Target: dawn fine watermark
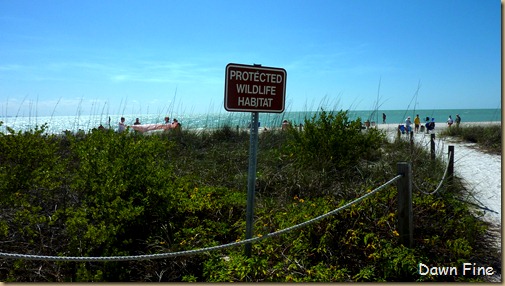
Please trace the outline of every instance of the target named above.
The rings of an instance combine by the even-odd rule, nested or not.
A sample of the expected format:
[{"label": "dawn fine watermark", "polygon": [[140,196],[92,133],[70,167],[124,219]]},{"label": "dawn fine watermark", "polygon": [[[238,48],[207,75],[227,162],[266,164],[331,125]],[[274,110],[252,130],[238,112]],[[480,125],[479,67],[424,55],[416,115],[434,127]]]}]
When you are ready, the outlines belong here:
[{"label": "dawn fine watermark", "polygon": [[427,265],[423,263],[418,263],[418,273],[423,276],[427,275],[438,276],[491,276],[495,274],[494,268],[490,266],[486,266],[478,265],[475,263],[463,263],[459,266],[435,266]]}]

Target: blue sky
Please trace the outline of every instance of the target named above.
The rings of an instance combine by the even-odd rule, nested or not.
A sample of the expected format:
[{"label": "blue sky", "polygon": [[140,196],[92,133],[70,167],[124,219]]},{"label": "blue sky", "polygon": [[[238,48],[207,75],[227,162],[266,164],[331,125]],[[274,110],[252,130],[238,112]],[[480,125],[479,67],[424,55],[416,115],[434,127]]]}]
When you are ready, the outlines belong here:
[{"label": "blue sky", "polygon": [[[501,2],[496,0],[440,0],[378,1],[373,0],[207,1],[145,0],[141,1],[5,0],[0,2],[0,116],[100,114],[159,113],[171,108],[183,113],[223,112],[225,68],[228,63],[251,64],[283,68],[287,70],[286,111],[308,111],[326,103],[343,109],[362,110],[373,109],[378,98],[380,109],[406,109],[415,105],[417,109],[434,109],[501,108]],[[417,91],[417,102],[412,100]]]}]

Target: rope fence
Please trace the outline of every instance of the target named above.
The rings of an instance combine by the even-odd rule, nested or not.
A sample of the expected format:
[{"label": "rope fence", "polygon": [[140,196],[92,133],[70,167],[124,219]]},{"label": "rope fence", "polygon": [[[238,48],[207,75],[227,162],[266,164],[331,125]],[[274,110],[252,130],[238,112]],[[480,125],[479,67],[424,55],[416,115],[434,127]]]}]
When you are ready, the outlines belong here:
[{"label": "rope fence", "polygon": [[319,221],[337,213],[369,197],[383,189],[387,186],[399,180],[403,175],[399,174],[387,182],[366,194],[343,205],[329,212],[299,224],[277,231],[264,235],[244,240],[216,246],[192,250],[144,255],[122,256],[98,257],[76,257],[54,256],[32,255],[4,253],[0,252],[0,258],[14,259],[37,260],[50,261],[99,262],[122,261],[134,261],[158,259],[171,258],[171,257],[197,255],[197,254],[229,248],[237,246],[256,242],[283,234]]},{"label": "rope fence", "polygon": [[230,243],[209,247],[191,250],[155,254],[120,256],[98,257],[49,256],[6,253],[0,252],[0,258],[50,261],[81,262],[100,262],[123,261],[134,261],[160,259],[170,258],[180,256],[189,256],[254,243],[262,240],[280,235],[309,225],[335,214],[377,193],[389,185],[401,179],[398,185],[398,198],[399,202],[398,217],[398,226],[402,243],[411,247],[413,239],[412,206],[412,188],[413,184],[421,193],[428,195],[432,195],[438,192],[446,179],[447,175],[452,176],[452,170],[454,157],[453,146],[450,146],[449,157],[449,161],[442,177],[434,192],[427,192],[423,191],[414,184],[412,178],[412,172],[410,163],[398,163],[398,175],[397,175],[382,185],[364,195],[349,202],[331,211],[304,222],[287,228],[263,235],[259,235],[256,237]]},{"label": "rope fence", "polygon": [[[432,195],[437,193],[441,188],[448,175],[450,177],[453,175],[452,168],[454,164],[454,159],[453,154],[454,146],[449,146],[447,165],[444,171],[443,175],[434,191],[430,192],[424,191],[419,187],[417,185],[413,180],[412,183],[416,190],[423,194],[428,195]],[[430,139],[425,142],[418,143],[418,147],[422,149],[430,147],[431,158],[433,162],[436,156],[435,147],[435,134],[430,134]],[[412,149],[413,143],[413,131],[409,132],[411,133],[407,133],[410,139],[411,147]],[[403,138],[400,135],[399,138]]]},{"label": "rope fence", "polygon": [[449,170],[450,164],[450,159],[452,155],[452,151],[451,153],[450,151],[448,155],[449,159],[443,175],[440,181],[434,191],[430,192],[425,192],[414,183],[413,184],[414,187],[420,192],[426,195],[432,195],[436,193],[440,190],[442,185],[446,178]]}]

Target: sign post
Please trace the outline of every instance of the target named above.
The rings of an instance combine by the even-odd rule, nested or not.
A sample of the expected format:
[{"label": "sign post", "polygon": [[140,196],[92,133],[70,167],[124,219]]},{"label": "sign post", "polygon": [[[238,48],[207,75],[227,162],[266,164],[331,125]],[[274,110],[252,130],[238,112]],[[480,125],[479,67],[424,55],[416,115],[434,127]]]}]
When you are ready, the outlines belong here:
[{"label": "sign post", "polygon": [[[227,111],[236,112],[251,112],[250,139],[250,144],[247,195],[246,224],[246,239],[252,238],[253,234],[254,200],[255,196],[257,156],[259,112],[283,113],[285,106],[286,71],[281,68],[262,67],[261,65],[253,65],[253,66],[229,63],[226,67],[225,94],[224,106]],[[249,243],[245,245],[245,254],[248,258],[251,256],[252,245]]]},{"label": "sign post", "polygon": [[[246,239],[252,238],[253,234],[253,224],[254,208],[255,190],[256,176],[257,156],[258,134],[258,128],[259,116],[258,112],[252,112],[251,115],[250,140],[250,145],[248,173],[247,203],[246,214]],[[252,245],[249,243],[245,245],[245,255],[250,258],[251,255]]]}]

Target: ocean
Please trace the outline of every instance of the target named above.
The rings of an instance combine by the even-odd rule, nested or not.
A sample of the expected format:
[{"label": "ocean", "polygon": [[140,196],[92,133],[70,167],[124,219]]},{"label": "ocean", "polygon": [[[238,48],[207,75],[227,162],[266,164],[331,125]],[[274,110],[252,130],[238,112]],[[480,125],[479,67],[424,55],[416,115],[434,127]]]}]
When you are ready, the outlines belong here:
[{"label": "ocean", "polygon": [[[223,111],[222,113],[206,114],[178,114],[174,111],[170,114],[135,114],[113,115],[88,115],[68,116],[6,117],[0,118],[3,123],[0,127],[0,132],[6,134],[7,126],[17,131],[24,131],[33,130],[37,126],[47,123],[46,132],[50,134],[60,134],[66,130],[74,132],[81,130],[88,131],[101,125],[107,128],[117,129],[121,116],[125,117],[127,125],[131,125],[137,117],[142,124],[163,123],[165,116],[169,116],[171,120],[175,118],[181,123],[183,128],[196,130],[220,128],[226,125],[233,127],[247,128],[251,119],[251,112],[229,112]],[[386,113],[386,124],[402,124],[409,115],[412,119],[418,114],[424,123],[426,117],[435,118],[435,122],[446,122],[450,114],[454,120],[457,113],[462,118],[462,122],[501,122],[501,108],[498,109],[463,109],[459,110],[453,109],[415,110],[348,110],[348,117],[353,120],[359,117],[363,121],[368,120],[382,124],[382,114]],[[303,124],[305,119],[310,119],[317,112],[297,112],[290,111],[282,113],[259,113],[260,128],[273,128],[280,127],[283,120],[291,121],[294,125]]]}]

